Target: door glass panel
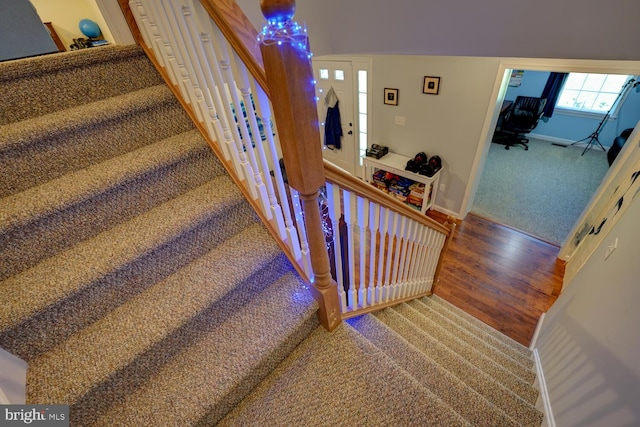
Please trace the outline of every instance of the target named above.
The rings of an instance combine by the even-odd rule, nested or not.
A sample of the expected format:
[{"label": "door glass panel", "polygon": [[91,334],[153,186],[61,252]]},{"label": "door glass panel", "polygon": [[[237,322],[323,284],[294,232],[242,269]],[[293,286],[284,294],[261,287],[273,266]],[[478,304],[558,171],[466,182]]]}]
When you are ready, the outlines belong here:
[{"label": "door glass panel", "polygon": [[359,70],[358,73],[358,92],[365,93],[367,92],[367,71],[365,70]]},{"label": "door glass panel", "polygon": [[320,79],[327,80],[329,79],[329,70],[327,69],[319,69]]},{"label": "door glass panel", "polygon": [[344,71],[342,70],[337,69],[336,71],[335,69],[335,80],[339,80],[341,81],[345,79]]},{"label": "door glass panel", "polygon": [[367,93],[359,93],[359,100],[358,107],[359,113],[363,114],[367,114]]}]

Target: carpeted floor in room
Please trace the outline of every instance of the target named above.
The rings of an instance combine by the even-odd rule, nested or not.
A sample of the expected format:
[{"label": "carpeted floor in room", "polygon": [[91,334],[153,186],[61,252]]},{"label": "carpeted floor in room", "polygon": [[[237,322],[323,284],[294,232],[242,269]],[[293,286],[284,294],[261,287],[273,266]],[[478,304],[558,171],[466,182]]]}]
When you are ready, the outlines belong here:
[{"label": "carpeted floor in room", "polygon": [[593,147],[583,155],[584,147],[579,145],[563,147],[541,139],[530,138],[529,150],[525,151],[521,146],[511,147],[508,151],[500,144],[491,144],[486,164],[479,185],[472,210],[476,214],[522,231],[547,242],[561,246],[566,239],[604,177],[608,170],[607,154],[597,146]]}]

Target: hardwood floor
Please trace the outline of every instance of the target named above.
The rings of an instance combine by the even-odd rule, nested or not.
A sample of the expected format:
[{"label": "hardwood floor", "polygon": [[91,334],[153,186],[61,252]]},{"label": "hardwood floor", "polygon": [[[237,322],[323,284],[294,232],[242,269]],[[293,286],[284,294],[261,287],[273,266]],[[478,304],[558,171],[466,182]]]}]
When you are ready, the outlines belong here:
[{"label": "hardwood floor", "polygon": [[474,215],[470,214],[456,227],[444,258],[438,285],[434,287],[434,293],[524,345],[529,346],[540,315],[548,310],[560,293],[564,271],[564,263],[557,259],[559,248],[512,229]]}]

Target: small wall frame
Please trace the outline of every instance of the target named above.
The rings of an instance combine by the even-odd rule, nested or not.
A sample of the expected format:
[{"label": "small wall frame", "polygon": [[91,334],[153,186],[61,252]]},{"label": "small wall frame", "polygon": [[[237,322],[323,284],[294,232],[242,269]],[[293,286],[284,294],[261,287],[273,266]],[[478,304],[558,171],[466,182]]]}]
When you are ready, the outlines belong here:
[{"label": "small wall frame", "polygon": [[429,94],[438,95],[439,91],[440,83],[440,77],[426,76],[424,78],[423,89],[423,93],[425,94]]},{"label": "small wall frame", "polygon": [[384,104],[389,105],[397,106],[398,104],[399,89],[389,88],[385,88],[384,91]]}]

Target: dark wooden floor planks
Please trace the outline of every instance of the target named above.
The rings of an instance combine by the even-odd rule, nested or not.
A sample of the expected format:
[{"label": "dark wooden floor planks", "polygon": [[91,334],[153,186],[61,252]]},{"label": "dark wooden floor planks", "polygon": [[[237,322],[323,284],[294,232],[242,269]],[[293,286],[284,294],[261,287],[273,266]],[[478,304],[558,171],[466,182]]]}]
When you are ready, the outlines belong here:
[{"label": "dark wooden floor planks", "polygon": [[456,227],[444,258],[438,285],[434,287],[434,293],[524,345],[529,346],[540,315],[548,310],[560,293],[565,264],[557,258],[559,248],[512,229],[474,215],[470,214]]}]

